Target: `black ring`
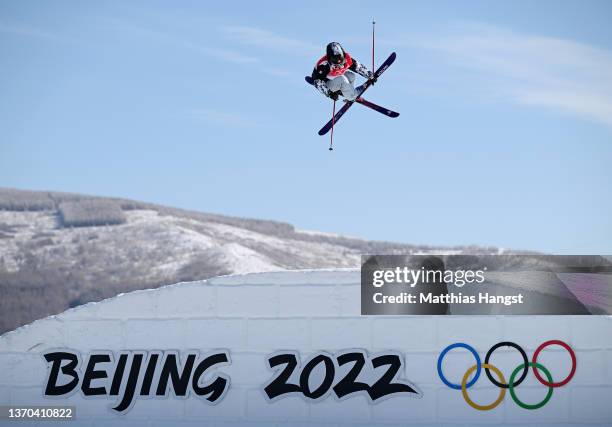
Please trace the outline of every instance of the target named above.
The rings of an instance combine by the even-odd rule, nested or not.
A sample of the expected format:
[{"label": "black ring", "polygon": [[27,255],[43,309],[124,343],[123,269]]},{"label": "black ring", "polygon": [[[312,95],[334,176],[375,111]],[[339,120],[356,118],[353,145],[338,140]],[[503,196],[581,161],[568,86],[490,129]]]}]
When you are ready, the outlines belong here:
[{"label": "black ring", "polygon": [[[484,363],[488,365],[490,357],[494,351],[500,347],[505,346],[512,347],[519,351],[524,361],[524,367],[523,372],[520,378],[512,385],[515,387],[522,383],[526,377],[528,373],[529,369],[529,362],[526,354],[524,350],[517,344],[513,342],[509,342],[500,342],[490,348],[485,357]],[[495,385],[502,388],[509,388],[509,384],[503,384],[497,381],[491,374],[489,368],[485,368],[485,372],[490,381]]]}]

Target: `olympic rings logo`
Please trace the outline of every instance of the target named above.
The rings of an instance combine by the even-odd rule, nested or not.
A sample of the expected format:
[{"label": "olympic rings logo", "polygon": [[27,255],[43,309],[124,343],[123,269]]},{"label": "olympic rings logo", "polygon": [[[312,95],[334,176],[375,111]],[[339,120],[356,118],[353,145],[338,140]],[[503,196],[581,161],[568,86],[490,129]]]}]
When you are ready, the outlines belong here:
[{"label": "olympic rings logo", "polygon": [[[468,405],[475,409],[483,411],[492,410],[502,402],[508,389],[514,402],[522,408],[532,410],[539,409],[548,403],[552,396],[554,388],[563,386],[571,380],[576,370],[576,357],[574,352],[568,344],[559,340],[550,340],[541,344],[534,353],[530,363],[525,352],[517,343],[507,341],[498,343],[488,350],[483,364],[476,350],[470,345],[463,343],[455,343],[448,346],[440,353],[437,363],[438,374],[443,383],[452,389],[461,390],[464,399]],[[544,366],[536,361],[543,348],[557,344],[567,350],[571,357],[572,365],[570,373],[562,381],[554,382],[551,374]],[[449,382],[443,373],[442,367],[443,359],[449,351],[456,348],[463,348],[471,352],[477,362],[467,370],[462,379],[461,384],[456,384]],[[489,362],[494,351],[503,346],[511,347],[518,350],[524,362],[514,369],[507,383],[504,376],[500,370]],[[530,366],[537,380],[548,388],[548,392],[542,401],[532,404],[522,402],[516,395],[515,388],[523,382],[527,376]],[[481,373],[483,367],[486,375],[494,385],[500,388],[500,393],[494,402],[484,405],[474,402],[470,397],[467,390],[477,382]],[[541,377],[540,370],[546,375],[546,380]],[[474,377],[468,382],[469,377],[475,371]],[[491,371],[495,373],[498,379],[493,378]],[[516,376],[522,371],[520,377],[516,380]]]}]

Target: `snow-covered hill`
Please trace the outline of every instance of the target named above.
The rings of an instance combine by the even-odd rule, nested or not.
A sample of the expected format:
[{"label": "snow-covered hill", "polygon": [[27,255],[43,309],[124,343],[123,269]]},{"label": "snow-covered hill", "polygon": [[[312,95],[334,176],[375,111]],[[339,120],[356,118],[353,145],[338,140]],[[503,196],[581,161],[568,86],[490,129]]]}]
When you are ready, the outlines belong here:
[{"label": "snow-covered hill", "polygon": [[0,189],[0,316],[0,332],[90,301],[97,301],[128,291],[184,281],[198,280],[226,274],[312,268],[358,267],[361,254],[446,252],[451,253],[498,253],[498,248],[455,247],[445,248],[370,241],[327,233],[299,231],[287,223],[233,217],[188,211],[122,199],[104,198],[61,193]]}]

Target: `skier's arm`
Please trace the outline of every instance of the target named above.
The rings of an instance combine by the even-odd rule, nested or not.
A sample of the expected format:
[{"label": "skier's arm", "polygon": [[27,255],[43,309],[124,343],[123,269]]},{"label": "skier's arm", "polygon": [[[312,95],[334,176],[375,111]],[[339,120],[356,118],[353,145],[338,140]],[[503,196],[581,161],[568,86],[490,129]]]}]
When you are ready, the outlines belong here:
[{"label": "skier's arm", "polygon": [[319,66],[314,68],[311,76],[313,80],[313,83],[316,89],[320,91],[325,97],[330,97],[331,92],[327,86],[326,82],[327,80],[326,76],[329,70],[325,70],[323,66]]},{"label": "skier's arm", "polygon": [[326,84],[327,83],[323,80],[318,79],[313,82],[316,89],[320,91],[323,95],[327,97],[331,97],[331,92]]},{"label": "skier's arm", "polygon": [[353,58],[351,66],[349,68],[350,70],[355,72],[360,75],[369,80],[373,78],[374,76],[373,72],[367,69],[367,67]]}]

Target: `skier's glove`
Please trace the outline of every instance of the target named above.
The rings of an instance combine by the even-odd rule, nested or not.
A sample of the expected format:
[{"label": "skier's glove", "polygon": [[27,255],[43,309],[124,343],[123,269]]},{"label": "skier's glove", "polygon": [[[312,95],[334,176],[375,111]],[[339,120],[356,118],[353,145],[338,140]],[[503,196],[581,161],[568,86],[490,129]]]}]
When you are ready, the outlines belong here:
[{"label": "skier's glove", "polygon": [[330,92],[328,96],[330,96],[328,97],[334,101],[337,101],[338,100],[338,96],[339,96],[337,92]]},{"label": "skier's glove", "polygon": [[367,77],[370,82],[371,85],[373,85],[377,82],[377,78],[372,71],[368,71],[368,77]]}]

